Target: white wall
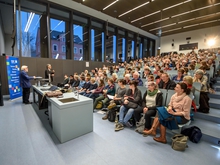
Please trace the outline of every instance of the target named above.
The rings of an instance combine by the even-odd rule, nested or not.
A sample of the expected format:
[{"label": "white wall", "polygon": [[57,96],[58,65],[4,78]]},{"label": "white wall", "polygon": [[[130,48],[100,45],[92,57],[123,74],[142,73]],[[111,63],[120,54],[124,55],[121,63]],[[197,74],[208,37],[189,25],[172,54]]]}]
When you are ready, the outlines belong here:
[{"label": "white wall", "polygon": [[4,32],[4,28],[3,24],[1,10],[0,12],[0,54],[1,56],[4,52],[5,54],[5,41]]},{"label": "white wall", "polygon": [[[163,52],[167,52],[176,51],[180,53],[185,53],[190,52],[190,50],[180,51],[179,50],[179,45],[187,44],[187,40],[186,39],[187,37],[191,37],[190,43],[198,43],[198,49],[202,49],[211,48],[207,43],[208,39],[213,38],[215,38],[216,42],[215,46],[212,47],[215,48],[220,47],[220,26],[216,26],[214,27],[207,28],[191,31],[185,32],[167,36],[161,37],[161,53]],[[174,40],[174,46],[172,46],[172,40]],[[206,38],[206,42],[204,41]]]}]

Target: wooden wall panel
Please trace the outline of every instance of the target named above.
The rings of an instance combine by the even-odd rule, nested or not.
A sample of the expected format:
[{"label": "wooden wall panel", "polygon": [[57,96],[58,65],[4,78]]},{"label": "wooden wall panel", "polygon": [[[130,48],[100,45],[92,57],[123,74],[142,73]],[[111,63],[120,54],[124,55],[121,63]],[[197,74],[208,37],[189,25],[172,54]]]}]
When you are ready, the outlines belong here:
[{"label": "wooden wall panel", "polygon": [[57,59],[49,59],[51,60],[50,64],[52,65],[52,69],[56,70],[55,71],[53,85],[57,85],[57,83],[62,83],[63,81],[63,74],[64,76],[63,69],[63,61],[65,60]]},{"label": "wooden wall panel", "polygon": [[63,74],[67,74],[69,77],[69,75],[73,75],[74,71],[73,60],[63,60]]},{"label": "wooden wall panel", "polygon": [[28,75],[31,76],[39,76],[37,70],[38,66],[37,68],[37,62],[36,58],[25,57],[21,57],[20,60],[20,68],[23,64],[24,65],[28,66]]},{"label": "wooden wall panel", "polygon": [[[64,74],[70,75],[76,72],[79,74],[85,70],[91,71],[93,69],[97,67],[98,68],[103,67],[103,63],[107,66],[112,65],[108,63],[96,62],[90,61],[89,63],[89,67],[86,67],[86,61],[82,61],[64,60],[58,59],[40,58],[20,57],[20,66],[25,65],[27,65],[29,69],[29,73],[27,74],[30,76],[39,76],[44,78],[45,76],[46,65],[51,63],[53,69],[55,70],[55,75],[53,84],[56,85],[60,82],[63,82],[64,76]],[[6,69],[6,63],[5,58],[4,56],[0,56],[0,72],[2,80],[2,91],[3,95],[9,95],[8,86],[7,74]],[[36,83],[36,81],[31,81],[32,85]]]}]

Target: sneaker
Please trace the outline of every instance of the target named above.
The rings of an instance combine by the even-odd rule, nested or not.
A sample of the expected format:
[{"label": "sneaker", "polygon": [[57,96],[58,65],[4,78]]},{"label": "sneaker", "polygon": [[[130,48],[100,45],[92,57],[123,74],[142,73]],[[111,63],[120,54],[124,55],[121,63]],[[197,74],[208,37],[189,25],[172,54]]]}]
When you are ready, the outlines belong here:
[{"label": "sneaker", "polygon": [[125,124],[128,128],[132,128],[133,126],[133,125],[129,123],[131,122],[128,122]]},{"label": "sneaker", "polygon": [[115,131],[119,131],[124,129],[124,125],[122,123],[118,123],[115,128]]},{"label": "sneaker", "polygon": [[107,120],[108,119],[108,115],[104,115],[106,116],[102,117],[102,120]]}]

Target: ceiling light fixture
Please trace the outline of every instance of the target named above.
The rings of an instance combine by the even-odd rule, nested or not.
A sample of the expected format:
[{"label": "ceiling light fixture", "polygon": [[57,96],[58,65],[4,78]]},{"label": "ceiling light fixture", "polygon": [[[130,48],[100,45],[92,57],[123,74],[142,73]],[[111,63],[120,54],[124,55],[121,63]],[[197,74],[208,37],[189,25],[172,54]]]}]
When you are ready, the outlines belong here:
[{"label": "ceiling light fixture", "polygon": [[215,4],[203,7],[196,9],[186,12],[184,12],[170,17],[172,18],[176,17],[190,13],[204,9],[209,8],[213,6],[215,6],[220,5],[220,3],[217,3]]},{"label": "ceiling light fixture", "polygon": [[220,21],[220,19],[216,19],[216,20],[209,21],[197,24],[186,26],[185,26],[182,28],[187,28],[191,27],[205,24],[215,22]]},{"label": "ceiling light fixture", "polygon": [[165,25],[161,27],[155,28],[148,31],[153,31],[158,29],[167,27],[175,25],[177,23],[173,23],[171,24]]},{"label": "ceiling light fixture", "polygon": [[179,21],[178,24],[179,24],[190,21],[195,20],[195,18],[191,18],[193,19],[183,20],[185,21]]},{"label": "ceiling light fixture", "polygon": [[215,39],[209,39],[207,43],[209,45],[207,46],[211,46],[210,47],[215,45]]},{"label": "ceiling light fixture", "polygon": [[182,21],[179,21],[178,24],[184,23],[190,21],[197,20],[203,18],[204,18],[215,15],[220,14],[220,12],[216,12],[218,13],[215,13],[203,16],[197,17],[190,19]]},{"label": "ceiling light fixture", "polygon": [[[164,31],[161,33],[165,33],[173,31],[183,29],[181,28],[177,28],[175,29]],[[160,33],[155,33],[158,34]]]},{"label": "ceiling light fixture", "polygon": [[176,17],[190,13],[190,11],[189,11],[182,13],[172,16],[170,17],[172,18]]},{"label": "ceiling light fixture", "polygon": [[196,24],[192,25],[185,26],[182,28],[187,28],[195,26],[198,26],[200,24]]},{"label": "ceiling light fixture", "polygon": [[35,14],[36,13],[33,13],[31,12],[28,19],[27,23],[25,27],[24,32],[28,32],[29,29],[32,22],[33,18]]},{"label": "ceiling light fixture", "polygon": [[138,21],[147,17],[151,16],[160,12],[160,10],[155,12],[144,16],[136,19],[130,22],[132,23]]},{"label": "ceiling light fixture", "polygon": [[172,8],[183,4],[189,2],[193,0],[189,0],[182,2],[168,7],[161,10],[164,11]]},{"label": "ceiling light fixture", "polygon": [[119,17],[120,17],[133,11],[137,9],[150,3],[149,1],[145,3],[134,8],[118,16]]},{"label": "ceiling light fixture", "polygon": [[102,9],[105,10],[111,6],[119,1],[120,0],[116,0],[104,8]]},{"label": "ceiling light fixture", "polygon": [[143,25],[140,27],[145,27],[150,25],[156,23],[169,19],[169,17],[163,19],[156,21],[155,21],[151,23]]},{"label": "ceiling light fixture", "polygon": [[217,20],[211,20],[213,21],[209,21],[200,23],[200,25],[210,23],[219,21]]}]

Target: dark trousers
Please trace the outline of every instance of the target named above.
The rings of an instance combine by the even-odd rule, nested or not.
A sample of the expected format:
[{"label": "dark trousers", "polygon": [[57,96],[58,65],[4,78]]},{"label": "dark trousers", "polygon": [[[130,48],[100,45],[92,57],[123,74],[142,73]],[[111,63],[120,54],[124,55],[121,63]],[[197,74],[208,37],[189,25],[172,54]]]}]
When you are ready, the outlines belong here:
[{"label": "dark trousers", "polygon": [[22,95],[23,103],[28,103],[29,101],[30,92],[30,88],[23,88],[22,94],[24,95]]},{"label": "dark trousers", "polygon": [[[145,114],[145,128],[150,129],[151,127],[151,117],[155,116],[156,114],[156,109],[152,109],[154,110],[148,110]],[[143,107],[137,106],[139,107],[134,110],[134,115],[135,119],[137,122],[140,121],[141,115],[142,112],[143,114]]]}]

